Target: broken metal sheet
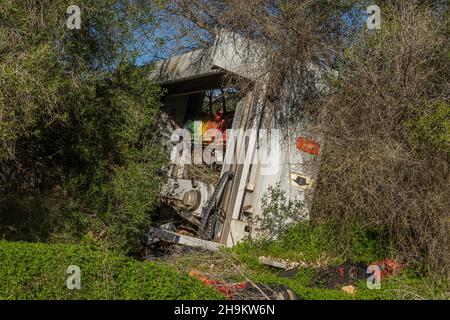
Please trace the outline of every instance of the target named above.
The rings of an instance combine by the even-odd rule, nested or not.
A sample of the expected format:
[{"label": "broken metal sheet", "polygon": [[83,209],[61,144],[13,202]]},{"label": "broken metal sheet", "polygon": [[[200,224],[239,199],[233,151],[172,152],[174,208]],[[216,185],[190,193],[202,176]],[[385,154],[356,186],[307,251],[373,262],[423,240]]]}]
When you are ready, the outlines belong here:
[{"label": "broken metal sheet", "polygon": [[219,250],[222,245],[216,242],[208,241],[194,237],[183,235],[178,234],[174,232],[153,227],[150,227],[147,233],[142,235],[144,244],[151,245],[159,241],[163,241],[171,243],[206,249],[206,250],[215,251]]},{"label": "broken metal sheet", "polygon": [[259,258],[259,262],[265,265],[266,265],[282,269],[287,271],[288,270],[293,270],[297,268],[300,264],[300,263],[278,258],[273,258],[264,256],[260,256]]},{"label": "broken metal sheet", "polygon": [[248,221],[233,219],[229,222],[229,230],[228,228],[229,235],[227,241],[227,247],[231,247],[242,241],[247,237],[250,235],[251,225],[252,224]]},{"label": "broken metal sheet", "polygon": [[266,73],[267,75],[266,51],[264,47],[256,42],[243,37],[237,34],[225,30],[221,30],[217,37],[213,47],[212,58],[212,64],[220,68],[252,80],[257,80],[263,78]]},{"label": "broken metal sheet", "polygon": [[272,259],[262,256],[260,257],[259,258],[259,262],[265,265],[282,269],[286,270],[287,268],[287,263],[285,262]]},{"label": "broken metal sheet", "polygon": [[265,69],[264,48],[256,43],[236,34],[222,30],[217,36],[214,44],[211,48],[197,50],[190,52],[165,60],[157,62],[155,66],[155,70],[151,73],[150,78],[155,80],[162,85],[166,85],[209,76],[222,73],[225,71],[241,76],[248,79],[255,80],[262,78],[267,72]]},{"label": "broken metal sheet", "polygon": [[211,61],[211,49],[201,49],[190,52],[165,60],[156,63],[155,70],[151,73],[150,78],[155,80],[162,85],[169,84],[169,83],[185,81],[190,79],[202,77],[215,74],[221,71],[217,70],[214,70]]}]

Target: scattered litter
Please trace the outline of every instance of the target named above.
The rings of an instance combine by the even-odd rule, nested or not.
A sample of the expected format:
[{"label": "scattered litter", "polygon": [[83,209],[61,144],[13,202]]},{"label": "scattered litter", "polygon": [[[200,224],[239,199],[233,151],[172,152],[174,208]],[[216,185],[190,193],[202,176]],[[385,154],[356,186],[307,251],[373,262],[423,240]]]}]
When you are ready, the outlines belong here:
[{"label": "scattered litter", "polygon": [[241,289],[245,289],[247,286],[247,282],[243,282],[235,283],[228,284],[224,282],[215,280],[212,280],[205,276],[200,275],[199,273],[195,271],[191,271],[188,276],[194,277],[198,279],[207,285],[213,287],[220,292],[230,299]]},{"label": "scattered litter", "polygon": [[260,256],[259,258],[259,262],[265,265],[266,265],[286,270],[289,270],[297,268],[300,264],[301,263],[295,262],[294,262],[284,259],[268,257],[264,256]]},{"label": "scattered litter", "polygon": [[309,285],[316,287],[324,287],[330,289],[337,289],[347,285],[351,285],[354,281],[366,278],[367,264],[361,263],[355,263],[348,261],[338,266],[335,266],[324,268],[318,271],[318,272]]},{"label": "scattered litter", "polygon": [[393,259],[387,258],[386,259],[369,264],[361,262],[357,262],[347,261],[340,265],[320,269],[309,285],[311,286],[318,287],[324,287],[330,289],[337,289],[345,286],[349,286],[355,283],[355,281],[367,279],[370,275],[367,271],[368,265],[378,265],[380,268],[382,278],[388,276],[395,275],[401,269],[401,265]]},{"label": "scattered litter", "polygon": [[402,268],[400,264],[396,261],[392,259],[388,258],[386,258],[383,260],[374,262],[373,265],[377,265],[380,267],[381,271],[381,278],[397,274]]},{"label": "scattered litter", "polygon": [[343,291],[348,294],[355,294],[356,292],[356,288],[352,285],[347,285],[349,286],[344,286],[340,289]]},{"label": "scattered litter", "polygon": [[[228,283],[216,280],[212,280],[205,276],[200,274],[196,271],[191,271],[189,275],[198,279],[207,285],[214,288],[223,294],[229,299],[234,300],[260,300],[268,298],[272,300],[297,300],[299,299],[295,293],[289,288],[283,285],[274,285],[258,284],[254,285],[249,282]],[[261,294],[262,291],[265,295]]]}]

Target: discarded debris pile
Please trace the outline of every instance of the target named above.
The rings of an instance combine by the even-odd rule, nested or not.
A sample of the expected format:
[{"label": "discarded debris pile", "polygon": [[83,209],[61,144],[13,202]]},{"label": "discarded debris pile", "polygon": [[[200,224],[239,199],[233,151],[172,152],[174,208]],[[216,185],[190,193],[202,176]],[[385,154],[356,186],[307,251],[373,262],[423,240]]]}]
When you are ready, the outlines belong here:
[{"label": "discarded debris pile", "polygon": [[[387,258],[386,259],[369,264],[362,262],[357,262],[347,261],[337,266],[332,266],[317,268],[317,272],[309,284],[309,287],[320,287],[328,289],[340,289],[349,294],[354,294],[356,291],[355,283],[359,280],[365,280],[372,276],[379,279],[389,276],[397,274],[402,268],[400,264],[394,260]],[[281,269],[277,276],[288,278],[295,278],[298,273],[300,268],[311,268],[311,266],[303,262],[297,262],[284,259],[261,256],[259,259],[260,263],[274,268]]]},{"label": "discarded debris pile", "polygon": [[[283,259],[278,259],[264,256],[260,256],[262,257],[259,257],[259,262],[265,265],[269,266],[286,270],[291,270],[296,268],[300,266],[301,264],[302,263],[290,261]],[[301,265],[303,266],[307,266],[303,264]]]},{"label": "discarded debris pile", "polygon": [[393,260],[388,258],[384,260],[375,262],[371,264],[367,264],[362,262],[357,262],[347,261],[339,266],[329,267],[319,270],[318,272],[309,285],[315,287],[324,287],[330,289],[338,289],[343,287],[352,285],[359,280],[364,280],[369,277],[371,272],[368,272],[368,266],[378,266],[380,270],[380,278],[392,275],[394,275],[399,272],[401,268],[400,264]]},{"label": "discarded debris pile", "polygon": [[367,278],[366,269],[367,271],[367,264],[359,262],[353,263],[355,262],[348,261],[338,266],[335,266],[324,268],[318,271],[314,278],[312,280],[310,284],[311,287],[324,287],[328,289],[338,289],[344,286],[348,286],[359,280]]},{"label": "discarded debris pile", "polygon": [[[270,283],[266,283],[259,281],[252,281],[251,271],[232,254],[218,251],[213,252],[187,246],[175,246],[167,246],[164,253],[157,256],[151,255],[146,258],[154,262],[156,261],[173,268],[184,274],[189,274],[189,276],[196,278],[208,286],[213,288],[228,299],[233,300],[295,300],[299,299],[292,289],[284,285]],[[235,277],[242,277],[243,281],[238,278]]]},{"label": "discarded debris pile", "polygon": [[280,285],[254,284],[248,281],[235,283],[228,283],[221,281],[209,279],[207,276],[201,275],[195,271],[191,271],[189,275],[198,279],[207,285],[214,288],[223,294],[229,299],[234,300],[298,300],[298,298],[292,290],[286,286]]}]

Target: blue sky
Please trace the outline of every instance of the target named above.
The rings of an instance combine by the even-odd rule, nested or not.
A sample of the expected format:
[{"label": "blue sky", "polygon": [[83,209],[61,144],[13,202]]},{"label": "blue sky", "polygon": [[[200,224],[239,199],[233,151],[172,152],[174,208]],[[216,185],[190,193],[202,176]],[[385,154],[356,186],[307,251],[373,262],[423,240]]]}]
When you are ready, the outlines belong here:
[{"label": "blue sky", "polygon": [[[193,28],[193,24],[186,20],[181,18],[168,17],[161,11],[156,18],[158,22],[157,28],[153,30],[148,30],[152,35],[151,39],[142,35],[140,31],[136,32],[136,42],[133,46],[139,53],[136,63],[138,65],[143,65],[156,60],[166,59],[178,54],[194,49],[198,46],[198,42],[188,35],[183,36],[184,30]],[[349,30],[351,29],[364,28],[368,15],[365,8],[357,3],[353,9],[341,16]],[[199,31],[201,37],[205,37],[204,32]]]}]

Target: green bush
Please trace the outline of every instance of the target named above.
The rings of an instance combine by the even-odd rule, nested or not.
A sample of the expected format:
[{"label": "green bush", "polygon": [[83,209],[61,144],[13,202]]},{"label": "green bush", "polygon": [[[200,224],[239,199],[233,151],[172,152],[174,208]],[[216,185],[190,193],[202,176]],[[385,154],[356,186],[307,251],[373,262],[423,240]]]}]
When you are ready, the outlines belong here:
[{"label": "green bush", "polygon": [[437,150],[443,152],[450,159],[450,104],[446,101],[439,100],[436,102],[430,103],[424,107],[421,115],[407,122],[407,127],[411,145],[417,150],[423,152]]},{"label": "green bush", "polygon": [[[147,299],[219,299],[224,298],[217,291],[206,286],[196,279],[185,274],[180,274],[169,267],[159,265],[155,263],[141,262],[88,245],[54,245],[35,243],[12,242],[0,241],[0,299]],[[67,288],[66,282],[71,273],[67,274],[67,269],[71,264],[80,267],[81,273],[81,288],[71,290]]]},{"label": "green bush", "polygon": [[331,263],[338,263],[347,260],[361,261],[368,263],[382,259],[389,255],[389,251],[382,241],[382,234],[378,231],[374,230],[370,231],[362,231],[355,228],[348,236],[348,242],[344,243],[340,243],[340,239],[336,234],[336,229],[333,224],[329,223],[325,224],[320,224],[309,221],[305,221],[296,224],[284,233],[279,235],[278,239],[270,241],[262,241],[248,240],[239,244],[233,249],[249,264],[258,265],[258,257],[262,255],[303,261],[308,263],[326,259]]},{"label": "green bush", "polygon": [[156,141],[157,132],[156,128],[160,105],[161,89],[148,77],[152,70],[150,66],[136,67],[135,50],[136,32],[139,28],[139,41],[149,35],[144,29],[152,26],[152,10],[149,4],[117,0],[81,0],[76,3],[81,9],[82,25],[80,30],[70,30],[66,27],[67,7],[73,2],[66,0],[40,1],[38,6],[34,0],[17,1],[7,0],[0,7],[0,238],[26,241],[75,243],[86,235],[105,247],[119,249],[126,253],[135,250],[139,231],[151,224],[151,213],[157,205],[157,192],[164,176],[159,172],[166,158],[161,146]]},{"label": "green bush", "polygon": [[285,194],[280,188],[279,183],[274,186],[270,186],[263,196],[261,201],[261,214],[256,219],[260,232],[260,237],[268,240],[276,238],[279,235],[285,232],[294,224],[305,219],[304,210],[304,202],[294,199],[288,199]]}]

